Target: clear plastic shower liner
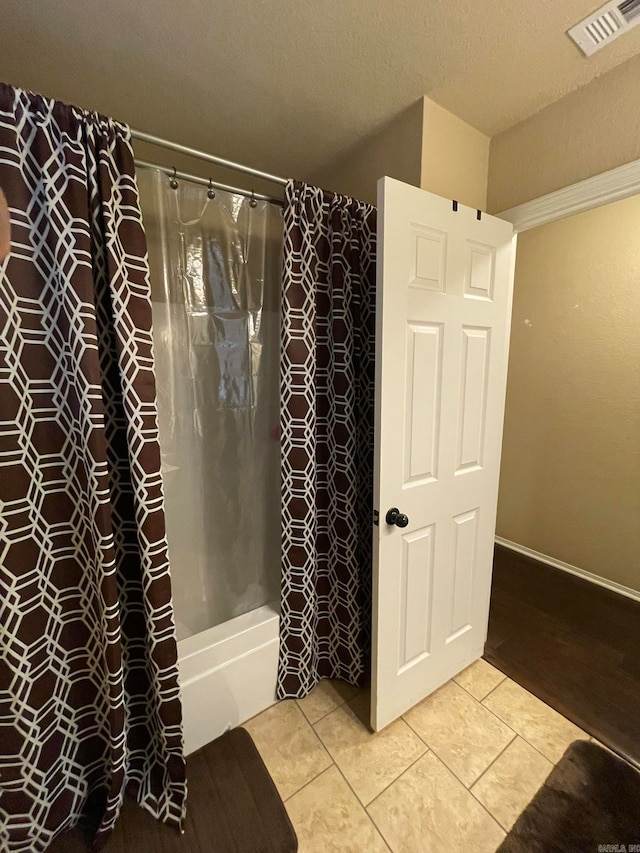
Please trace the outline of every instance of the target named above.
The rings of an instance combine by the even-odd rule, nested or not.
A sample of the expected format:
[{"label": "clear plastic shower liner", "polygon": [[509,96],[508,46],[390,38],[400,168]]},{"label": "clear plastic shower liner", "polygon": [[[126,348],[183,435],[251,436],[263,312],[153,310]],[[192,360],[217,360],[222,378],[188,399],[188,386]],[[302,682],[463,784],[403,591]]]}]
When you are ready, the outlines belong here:
[{"label": "clear plastic shower liner", "polygon": [[280,561],[279,325],[283,228],[280,208],[268,203],[222,192],[209,200],[206,187],[181,181],[175,191],[161,170],[139,169],[137,174],[150,260],[160,441],[175,614],[180,640],[279,598]]}]

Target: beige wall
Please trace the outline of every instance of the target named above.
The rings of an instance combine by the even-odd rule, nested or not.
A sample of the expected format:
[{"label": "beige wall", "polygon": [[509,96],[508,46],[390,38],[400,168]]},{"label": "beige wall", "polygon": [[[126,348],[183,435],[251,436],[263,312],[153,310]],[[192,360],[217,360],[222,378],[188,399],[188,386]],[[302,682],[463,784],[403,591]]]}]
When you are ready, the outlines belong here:
[{"label": "beige wall", "polygon": [[426,97],[411,106],[380,131],[312,176],[312,180],[328,188],[375,203],[377,177],[388,175],[474,207],[496,213],[628,162],[640,158],[640,97],[637,90],[640,77],[640,55],[550,105],[542,111],[491,139]]},{"label": "beige wall", "polygon": [[385,175],[420,187],[422,124],[423,103],[419,100],[399,115],[389,124],[347,153],[341,156],[311,177],[314,182],[328,189],[374,204],[377,198],[377,179]]},{"label": "beige wall", "polygon": [[640,158],[640,55],[552,104],[537,114],[494,137],[491,142],[489,170],[488,211],[496,213],[587,178]]},{"label": "beige wall", "polygon": [[640,289],[640,197],[635,197],[529,231],[519,236],[497,531],[498,535],[636,590],[640,590]]},{"label": "beige wall", "polygon": [[487,183],[490,139],[425,96],[415,103],[374,136],[366,140],[355,149],[340,157],[313,176],[313,180],[322,186],[375,204],[377,179],[386,175],[482,210],[486,210]]},{"label": "beige wall", "polygon": [[421,187],[442,196],[458,200],[462,204],[486,211],[490,138],[429,99],[424,97],[423,117]]}]

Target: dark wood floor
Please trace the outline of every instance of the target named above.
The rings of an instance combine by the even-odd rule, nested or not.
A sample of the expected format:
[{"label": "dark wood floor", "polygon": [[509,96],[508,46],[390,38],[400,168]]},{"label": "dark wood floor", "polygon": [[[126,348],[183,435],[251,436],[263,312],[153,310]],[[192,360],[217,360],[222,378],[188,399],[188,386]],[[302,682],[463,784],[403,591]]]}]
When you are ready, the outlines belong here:
[{"label": "dark wood floor", "polygon": [[640,603],[500,546],[496,546],[488,638],[484,656],[486,660],[609,747],[640,767]]}]

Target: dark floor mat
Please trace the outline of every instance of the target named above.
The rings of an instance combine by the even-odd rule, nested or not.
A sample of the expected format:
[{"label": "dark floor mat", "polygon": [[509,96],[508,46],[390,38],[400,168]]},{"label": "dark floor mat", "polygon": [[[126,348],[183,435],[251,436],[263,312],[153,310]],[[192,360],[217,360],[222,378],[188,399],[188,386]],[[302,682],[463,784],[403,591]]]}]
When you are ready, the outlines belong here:
[{"label": "dark floor mat", "polygon": [[[298,848],[297,838],[279,794],[248,732],[240,727],[227,733],[187,758],[188,795],[186,827],[183,835],[154,819],[128,797],[125,802],[114,833],[105,849],[105,853],[295,853]],[[49,849],[49,853],[86,853],[86,842],[79,829],[57,839]]]},{"label": "dark floor mat", "polygon": [[631,850],[635,844],[640,851],[640,773],[624,761],[601,747],[585,741],[576,741],[567,750],[535,797],[519,818],[497,853],[594,853],[599,850]]}]

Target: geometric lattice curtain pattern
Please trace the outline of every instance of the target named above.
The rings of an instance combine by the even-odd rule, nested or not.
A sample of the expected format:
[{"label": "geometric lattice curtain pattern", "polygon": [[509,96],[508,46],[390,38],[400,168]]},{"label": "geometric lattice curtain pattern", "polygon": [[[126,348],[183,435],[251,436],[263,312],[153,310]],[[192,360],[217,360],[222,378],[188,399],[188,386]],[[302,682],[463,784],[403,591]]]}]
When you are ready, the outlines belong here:
[{"label": "geometric lattice curtain pattern", "polygon": [[55,837],[81,821],[90,807],[99,817],[94,849],[103,846],[116,820],[126,790],[158,818],[180,827],[184,818],[185,778],[173,615],[164,521],[151,334],[151,309],[147,258],[128,129],[110,120],[0,84],[0,184],[7,198],[12,222],[11,254],[0,265],[0,656],[0,850],[43,852]]},{"label": "geometric lattice curtain pattern", "polygon": [[281,373],[282,505],[283,560],[278,693],[280,698],[305,696],[322,677],[340,678],[358,686],[368,681],[370,660],[372,548],[376,239],[376,210],[371,205],[300,183],[290,182],[286,188]]}]

